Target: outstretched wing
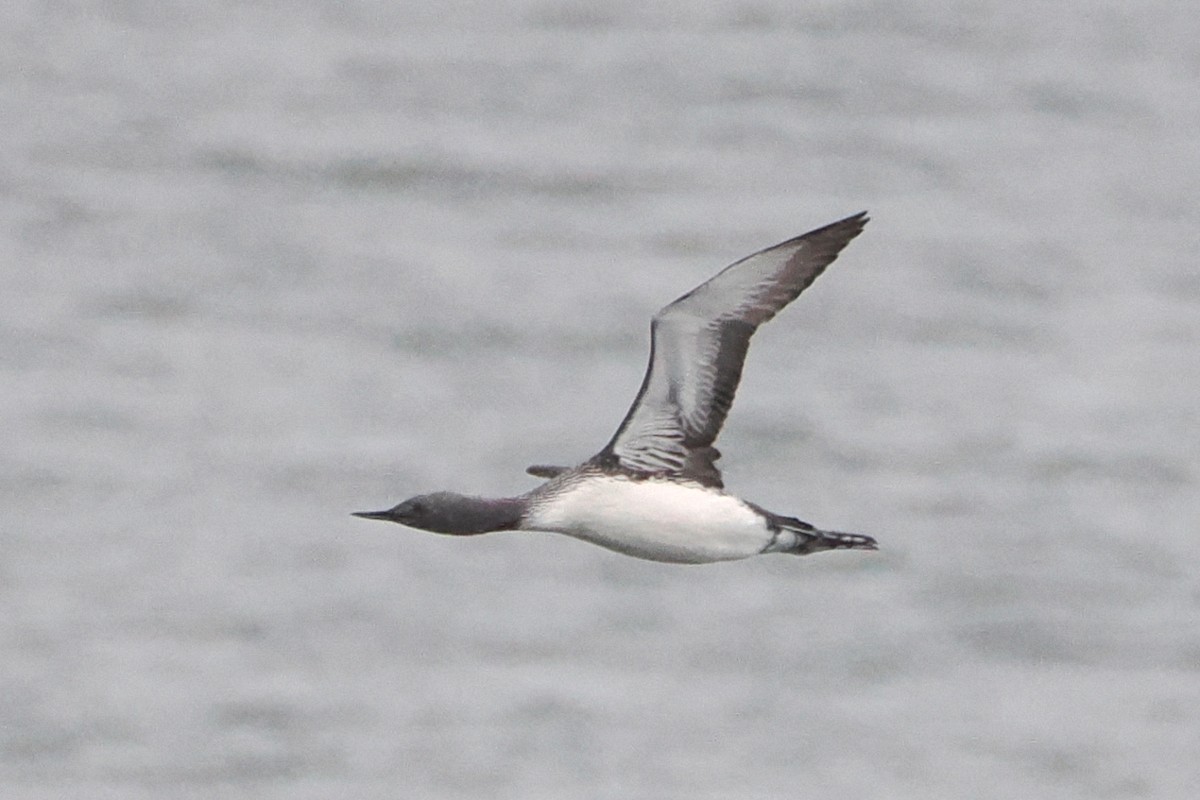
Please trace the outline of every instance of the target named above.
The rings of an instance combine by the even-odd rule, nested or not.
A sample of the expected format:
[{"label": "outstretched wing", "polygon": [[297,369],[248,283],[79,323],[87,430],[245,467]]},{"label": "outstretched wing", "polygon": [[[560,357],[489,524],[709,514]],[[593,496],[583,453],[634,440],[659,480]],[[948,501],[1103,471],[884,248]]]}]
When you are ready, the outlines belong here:
[{"label": "outstretched wing", "polygon": [[720,453],[712,446],[723,425],[735,395],[749,343],[754,332],[800,294],[834,260],[847,243],[861,232],[869,218],[863,212],[741,259],[659,311],[651,323],[651,351],[648,367],[637,397],[613,438],[595,458],[599,460],[616,459],[624,468],[648,474],[679,474],[718,488],[722,485],[720,474],[714,463]]}]

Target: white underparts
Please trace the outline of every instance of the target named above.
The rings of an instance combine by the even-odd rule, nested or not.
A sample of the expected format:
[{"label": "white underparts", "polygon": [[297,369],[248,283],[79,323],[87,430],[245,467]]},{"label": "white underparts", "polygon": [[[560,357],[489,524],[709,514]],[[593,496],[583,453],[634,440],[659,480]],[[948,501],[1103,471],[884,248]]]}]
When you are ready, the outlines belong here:
[{"label": "white underparts", "polygon": [[653,478],[637,480],[616,476],[589,476],[537,501],[520,527],[527,529],[553,531],[566,534],[619,552],[649,560],[683,563],[702,563],[745,558],[762,552],[772,540],[772,534],[763,517],[741,500],[729,494],[695,484]]}]

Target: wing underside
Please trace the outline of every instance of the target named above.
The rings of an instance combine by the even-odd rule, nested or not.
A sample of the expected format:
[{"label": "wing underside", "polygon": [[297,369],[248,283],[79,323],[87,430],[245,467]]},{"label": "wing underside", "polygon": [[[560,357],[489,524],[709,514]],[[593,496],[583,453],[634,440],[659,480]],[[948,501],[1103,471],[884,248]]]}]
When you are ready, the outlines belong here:
[{"label": "wing underside", "polygon": [[711,486],[721,487],[721,477],[715,463],[720,454],[713,446],[733,402],[752,334],[809,286],[868,222],[865,211],[741,259],[659,311],[651,323],[651,354],[638,396],[609,444],[596,457],[599,461],[615,459],[621,466],[642,474],[678,474]]}]

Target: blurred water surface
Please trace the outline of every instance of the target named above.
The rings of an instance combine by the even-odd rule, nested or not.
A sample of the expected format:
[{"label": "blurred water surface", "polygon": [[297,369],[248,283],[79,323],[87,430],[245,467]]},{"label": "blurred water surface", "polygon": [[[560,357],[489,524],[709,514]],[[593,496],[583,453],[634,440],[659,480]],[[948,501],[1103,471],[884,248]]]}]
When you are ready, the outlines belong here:
[{"label": "blurred water surface", "polygon": [[[451,798],[1193,798],[1200,789],[1200,414],[1199,17],[1184,3],[825,2],[609,3],[276,3],[16,2],[0,10],[0,610],[0,789],[6,798]],[[348,517],[435,488],[512,494],[532,487],[525,464],[580,461],[607,441],[641,380],[650,313],[739,256],[864,208],[875,221],[805,296],[758,335],[722,446],[727,484],[746,498],[827,526],[876,534],[883,551],[684,568],[638,562],[558,536],[514,533],[457,541]]]}]

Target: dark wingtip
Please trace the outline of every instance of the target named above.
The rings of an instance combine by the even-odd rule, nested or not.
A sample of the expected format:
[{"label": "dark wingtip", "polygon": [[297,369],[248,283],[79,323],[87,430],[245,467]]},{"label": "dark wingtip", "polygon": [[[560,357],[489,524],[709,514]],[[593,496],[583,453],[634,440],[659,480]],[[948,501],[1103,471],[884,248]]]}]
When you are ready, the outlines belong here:
[{"label": "dark wingtip", "polygon": [[858,213],[809,232],[796,239],[808,246],[804,257],[819,262],[819,266],[811,275],[809,283],[817,277],[824,268],[834,261],[846,245],[860,234],[870,219],[865,210]]},{"label": "dark wingtip", "polygon": [[532,476],[545,479],[551,479],[570,469],[566,467],[547,465],[532,465],[526,468],[526,473]]},{"label": "dark wingtip", "polygon": [[847,242],[859,234],[870,220],[867,209],[857,213],[823,227],[812,232],[817,233],[828,231],[853,230],[846,240]]}]

